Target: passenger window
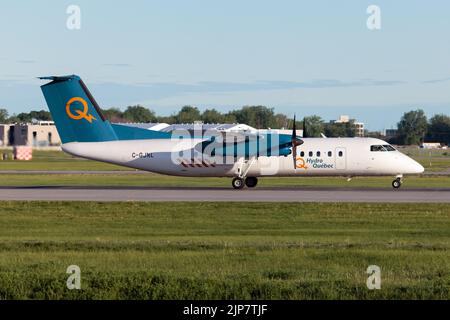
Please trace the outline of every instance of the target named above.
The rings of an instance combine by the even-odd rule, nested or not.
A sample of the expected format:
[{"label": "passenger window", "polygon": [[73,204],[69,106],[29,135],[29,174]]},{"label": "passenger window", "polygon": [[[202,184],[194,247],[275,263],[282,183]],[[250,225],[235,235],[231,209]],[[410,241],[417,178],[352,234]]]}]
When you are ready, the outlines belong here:
[{"label": "passenger window", "polygon": [[304,151],[301,151],[300,154],[301,157],[304,157],[305,154]]},{"label": "passenger window", "polygon": [[316,156],[319,157],[320,157],[321,153],[320,151],[317,151]]},{"label": "passenger window", "polygon": [[341,157],[343,156],[343,152],[341,151],[340,150],[338,154],[340,158]]},{"label": "passenger window", "polygon": [[313,152],[311,150],[309,153],[309,157],[312,157],[313,156]]},{"label": "passenger window", "polygon": [[332,157],[332,152],[330,151],[328,151],[328,157]]}]

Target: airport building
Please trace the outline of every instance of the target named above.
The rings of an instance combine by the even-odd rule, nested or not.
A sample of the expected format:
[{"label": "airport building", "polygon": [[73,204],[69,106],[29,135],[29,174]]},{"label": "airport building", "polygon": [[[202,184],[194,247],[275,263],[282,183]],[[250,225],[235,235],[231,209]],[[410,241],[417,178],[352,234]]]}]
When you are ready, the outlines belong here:
[{"label": "airport building", "polygon": [[53,121],[39,121],[39,122],[28,124],[0,124],[0,147],[25,146],[29,146],[35,148],[40,148],[58,146],[62,144],[56,128]]},{"label": "airport building", "polygon": [[353,121],[354,124],[356,129],[356,136],[361,137],[365,136],[364,135],[364,123],[362,122],[358,122],[354,119],[349,119],[351,118],[347,115],[340,115],[340,117],[336,120],[332,120],[331,123],[347,123],[351,121]]}]

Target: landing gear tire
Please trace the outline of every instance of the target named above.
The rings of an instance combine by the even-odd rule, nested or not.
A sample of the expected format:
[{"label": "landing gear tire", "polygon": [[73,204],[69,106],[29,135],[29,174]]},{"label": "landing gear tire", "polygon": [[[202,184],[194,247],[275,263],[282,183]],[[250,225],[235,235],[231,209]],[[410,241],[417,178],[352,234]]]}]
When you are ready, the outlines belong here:
[{"label": "landing gear tire", "polygon": [[241,178],[237,177],[232,180],[232,184],[233,188],[238,189],[242,189],[244,186],[244,180]]},{"label": "landing gear tire", "polygon": [[256,186],[258,181],[259,180],[255,177],[247,177],[245,180],[245,185],[250,188],[252,188]]},{"label": "landing gear tire", "polygon": [[400,188],[402,183],[400,179],[398,178],[399,179],[395,179],[392,183],[392,187],[395,189],[396,189]]}]

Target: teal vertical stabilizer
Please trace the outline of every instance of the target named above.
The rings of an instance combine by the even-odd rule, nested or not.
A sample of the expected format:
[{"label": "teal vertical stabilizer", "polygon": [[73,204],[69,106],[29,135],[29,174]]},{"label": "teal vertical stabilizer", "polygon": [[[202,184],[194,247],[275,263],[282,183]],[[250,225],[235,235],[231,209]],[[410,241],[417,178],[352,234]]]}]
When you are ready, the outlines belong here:
[{"label": "teal vertical stabilizer", "polygon": [[63,143],[76,142],[93,142],[112,141],[117,140],[116,134],[110,123],[104,118],[98,105],[81,78],[75,75],[63,76],[40,77],[40,79],[51,80],[51,82],[41,86],[42,91],[57,128],[58,132]]}]

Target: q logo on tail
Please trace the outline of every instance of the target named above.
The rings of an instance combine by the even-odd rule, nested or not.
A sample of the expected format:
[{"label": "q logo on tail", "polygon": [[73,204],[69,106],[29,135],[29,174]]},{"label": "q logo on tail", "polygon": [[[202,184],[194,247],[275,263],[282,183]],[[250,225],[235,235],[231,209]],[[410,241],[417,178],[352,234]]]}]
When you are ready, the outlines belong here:
[{"label": "q logo on tail", "polygon": [[[88,105],[86,101],[83,98],[79,97],[73,97],[67,102],[66,107],[66,112],[69,117],[75,120],[85,119],[86,120],[90,123],[92,123],[92,120],[97,120],[95,117],[90,114],[88,114]],[[83,109],[81,110],[78,109],[74,110],[75,114],[71,111],[71,104],[77,101],[79,102],[83,105]]]}]

